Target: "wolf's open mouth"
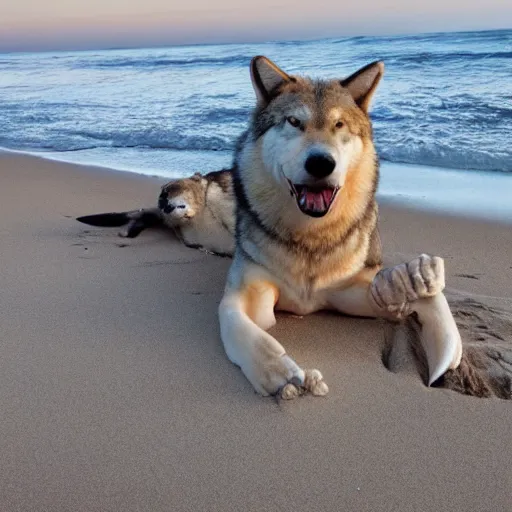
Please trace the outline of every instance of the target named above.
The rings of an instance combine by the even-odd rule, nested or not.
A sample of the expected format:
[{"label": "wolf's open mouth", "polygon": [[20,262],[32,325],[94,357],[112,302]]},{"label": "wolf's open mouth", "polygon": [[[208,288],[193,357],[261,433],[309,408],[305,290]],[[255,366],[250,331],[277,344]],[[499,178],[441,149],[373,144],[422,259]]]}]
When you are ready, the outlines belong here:
[{"label": "wolf's open mouth", "polygon": [[328,212],[337,194],[339,187],[325,187],[311,186],[299,184],[294,184],[289,181],[290,189],[297,202],[299,209],[305,214],[312,217],[322,217]]}]

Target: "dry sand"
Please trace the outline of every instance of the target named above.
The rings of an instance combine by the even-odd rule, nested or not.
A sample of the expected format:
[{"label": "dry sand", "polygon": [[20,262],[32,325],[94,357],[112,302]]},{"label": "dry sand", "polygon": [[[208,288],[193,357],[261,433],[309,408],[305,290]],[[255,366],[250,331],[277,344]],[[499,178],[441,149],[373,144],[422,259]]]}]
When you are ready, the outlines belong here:
[{"label": "dry sand", "polygon": [[[78,215],[153,205],[161,180],[47,161],[26,155],[0,154],[0,412],[0,512],[183,511],[512,511],[512,401],[476,398],[445,389],[428,389],[410,361],[393,363],[400,373],[389,372],[382,363],[386,327],[380,322],[318,313],[302,319],[281,314],[273,332],[300,364],[321,369],[331,389],[327,398],[306,397],[287,403],[258,397],[240,371],[225,357],[218,333],[217,310],[229,261],[183,247],[164,232],[148,231],[132,241],[118,238],[114,229],[87,228],[72,219]],[[512,227],[383,206],[381,232],[389,259],[400,260],[424,251],[446,257],[449,292],[465,339],[492,346],[512,347],[510,321],[512,278]]]}]

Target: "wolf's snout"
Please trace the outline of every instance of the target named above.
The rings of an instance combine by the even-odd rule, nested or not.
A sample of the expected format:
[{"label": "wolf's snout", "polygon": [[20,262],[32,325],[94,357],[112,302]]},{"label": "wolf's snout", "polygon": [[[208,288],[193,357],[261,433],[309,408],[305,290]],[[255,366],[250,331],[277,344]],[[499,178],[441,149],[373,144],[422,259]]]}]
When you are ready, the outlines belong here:
[{"label": "wolf's snout", "polygon": [[326,153],[316,153],[311,155],[306,159],[305,166],[305,170],[311,175],[316,178],[324,178],[330,175],[334,170],[336,166],[336,162],[332,156]]}]

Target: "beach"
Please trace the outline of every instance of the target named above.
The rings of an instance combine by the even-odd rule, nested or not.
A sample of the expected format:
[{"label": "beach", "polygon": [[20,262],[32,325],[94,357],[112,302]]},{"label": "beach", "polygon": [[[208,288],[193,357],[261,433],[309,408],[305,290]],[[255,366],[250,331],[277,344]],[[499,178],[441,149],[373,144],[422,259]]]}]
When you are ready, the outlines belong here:
[{"label": "beach", "polygon": [[[19,511],[278,511],[282,510],[363,511],[510,511],[512,504],[511,401],[467,396],[448,389],[426,387],[414,365],[407,361],[393,374],[382,363],[385,327],[381,321],[321,313],[302,318],[281,314],[272,332],[299,364],[320,369],[331,389],[326,398],[305,397],[288,402],[257,396],[241,371],[227,360],[219,335],[217,310],[230,260],[186,248],[165,231],[146,231],[133,240],[118,238],[116,230],[80,225],[74,217],[91,213],[129,210],[154,204],[164,179],[42,159],[22,154],[0,153],[1,308],[0,365],[0,511]],[[382,203],[380,229],[386,260],[397,263],[425,251],[446,258],[447,294],[456,312],[464,343],[478,343],[512,347],[512,228],[508,223],[410,208],[408,204]]]}]

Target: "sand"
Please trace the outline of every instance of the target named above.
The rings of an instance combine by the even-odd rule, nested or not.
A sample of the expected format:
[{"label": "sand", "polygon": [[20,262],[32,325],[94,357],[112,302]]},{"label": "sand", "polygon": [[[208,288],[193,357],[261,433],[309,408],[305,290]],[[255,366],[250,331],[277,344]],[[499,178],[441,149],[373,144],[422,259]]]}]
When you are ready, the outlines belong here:
[{"label": "sand", "polygon": [[[426,388],[411,359],[394,359],[394,374],[381,362],[388,327],[377,321],[322,314],[301,318],[280,314],[273,332],[300,364],[321,369],[331,389],[327,398],[303,397],[288,403],[256,395],[240,371],[225,357],[218,333],[217,310],[229,261],[183,247],[168,232],[148,231],[132,241],[117,237],[115,229],[89,228],[73,220],[78,215],[153,205],[162,180],[61,163],[15,154],[0,154],[0,461],[0,511],[19,511],[311,511],[510,511],[512,507],[512,402],[495,398],[475,398],[448,389]],[[511,347],[512,226],[383,205],[380,225],[385,250],[391,260],[401,260],[421,252],[436,253],[446,258],[448,291],[465,341],[488,347]]]}]

